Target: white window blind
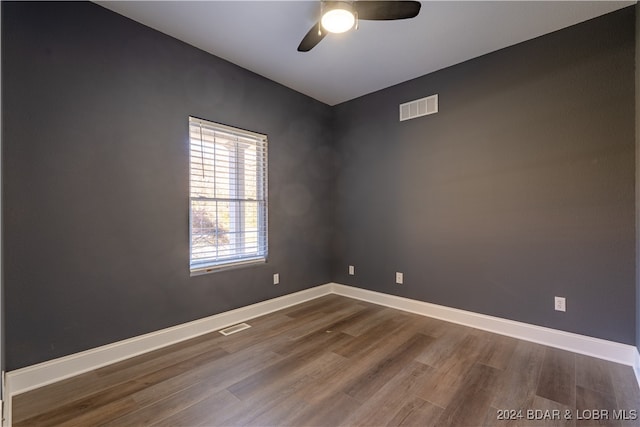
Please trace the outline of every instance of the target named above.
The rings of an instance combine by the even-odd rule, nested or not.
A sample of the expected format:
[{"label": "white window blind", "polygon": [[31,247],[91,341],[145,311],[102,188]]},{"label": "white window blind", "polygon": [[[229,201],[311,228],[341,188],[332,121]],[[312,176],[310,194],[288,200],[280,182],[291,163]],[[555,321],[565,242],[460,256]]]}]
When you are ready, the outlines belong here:
[{"label": "white window blind", "polygon": [[191,117],[189,121],[190,143],[190,268],[192,273],[200,273],[244,263],[266,261],[267,252],[267,136]]}]

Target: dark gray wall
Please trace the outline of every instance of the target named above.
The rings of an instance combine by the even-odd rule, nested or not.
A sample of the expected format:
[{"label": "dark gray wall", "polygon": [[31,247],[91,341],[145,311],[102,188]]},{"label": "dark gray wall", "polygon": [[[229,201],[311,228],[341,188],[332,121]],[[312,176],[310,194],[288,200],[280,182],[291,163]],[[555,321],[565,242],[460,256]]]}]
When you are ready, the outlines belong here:
[{"label": "dark gray wall", "polygon": [[[6,367],[11,370],[245,305],[332,280],[384,292],[632,344],[636,341],[634,198],[634,101],[634,23],[633,7],[331,108],[90,3],[2,3],[2,156],[5,283]],[[266,265],[189,278],[188,268],[188,114],[269,134],[270,260]],[[399,124],[397,104],[434,93],[440,94],[440,114]],[[568,297],[567,314],[552,311],[553,295]],[[393,285],[394,271],[405,272],[405,285]],[[270,285],[273,272],[281,273],[281,285]],[[356,277],[345,275],[348,263],[356,265]],[[333,143],[340,147],[337,167]]]},{"label": "dark gray wall", "polygon": [[[332,224],[325,210],[333,194],[332,148],[328,146],[331,114],[330,107],[90,3],[2,3],[2,98],[4,213],[5,267],[6,324],[6,368],[11,370],[232,309],[330,281],[329,242]],[[269,264],[189,278],[188,205],[188,115],[269,134]],[[273,272],[280,272],[281,285],[271,285]]]},{"label": "dark gray wall", "polygon": [[[336,107],[336,137],[343,161],[338,186],[334,281],[443,305],[630,344],[636,344],[635,320],[634,93],[634,7],[630,7],[594,20],[439,71]],[[398,122],[398,104],[438,93],[440,113],[402,123]],[[567,297],[567,313],[553,311],[553,296]],[[405,285],[394,285],[394,272],[404,272]],[[356,265],[356,276],[347,276],[348,264]]]},{"label": "dark gray wall", "polygon": [[636,5],[635,38],[635,55],[636,72],[635,76],[636,88],[635,95],[636,103],[635,108],[636,118],[635,122],[636,126],[636,346],[640,352],[640,205],[637,200],[640,200],[640,106],[640,6]]},{"label": "dark gray wall", "polygon": [[[2,116],[0,113],[0,372],[6,372],[5,357],[5,332],[4,299],[4,290],[3,257],[2,216]],[[0,381],[0,399],[4,399],[4,381]],[[1,82],[2,70],[2,65],[0,60],[0,80]],[[0,24],[2,21],[2,9],[0,6]],[[1,83],[0,86],[0,99],[2,99],[1,90]],[[1,56],[1,42],[0,44],[0,58]]]}]

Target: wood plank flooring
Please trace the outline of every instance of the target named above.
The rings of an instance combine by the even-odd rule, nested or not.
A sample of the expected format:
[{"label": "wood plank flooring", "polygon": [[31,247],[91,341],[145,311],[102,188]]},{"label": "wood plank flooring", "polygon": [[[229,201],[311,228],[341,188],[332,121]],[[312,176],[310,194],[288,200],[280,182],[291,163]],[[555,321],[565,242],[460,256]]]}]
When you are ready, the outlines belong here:
[{"label": "wood plank flooring", "polygon": [[13,397],[13,426],[35,426],[408,426],[640,426],[640,420],[624,419],[640,413],[640,392],[630,367],[334,295],[330,295],[249,321],[251,328],[230,336],[212,333]]}]

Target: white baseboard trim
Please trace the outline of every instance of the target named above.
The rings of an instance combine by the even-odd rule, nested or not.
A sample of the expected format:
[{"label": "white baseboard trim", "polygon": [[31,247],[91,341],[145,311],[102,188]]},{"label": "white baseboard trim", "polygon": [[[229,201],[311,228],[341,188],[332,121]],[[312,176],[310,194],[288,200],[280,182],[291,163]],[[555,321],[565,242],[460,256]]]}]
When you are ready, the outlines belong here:
[{"label": "white baseboard trim", "polygon": [[640,388],[640,353],[636,348],[634,364],[633,363],[634,372],[639,386]]},{"label": "white baseboard trim", "polygon": [[132,357],[169,345],[205,334],[309,300],[331,293],[329,284],[315,287],[222,313],[110,344],[12,371],[7,373],[7,395],[12,396],[37,388]]},{"label": "white baseboard trim", "polygon": [[294,305],[332,293],[434,318],[571,351],[632,366],[640,385],[640,355],[634,346],[609,341],[457,309],[335,283],[329,283],[298,292],[147,334],[9,372],[6,374],[5,405],[5,425],[11,426],[11,400],[12,396],[34,389],[169,345],[261,316]]},{"label": "white baseboard trim", "polygon": [[637,349],[633,346],[591,337],[505,319],[401,297],[343,285],[331,283],[333,293],[382,305],[479,329],[574,352],[632,366],[636,364]]}]

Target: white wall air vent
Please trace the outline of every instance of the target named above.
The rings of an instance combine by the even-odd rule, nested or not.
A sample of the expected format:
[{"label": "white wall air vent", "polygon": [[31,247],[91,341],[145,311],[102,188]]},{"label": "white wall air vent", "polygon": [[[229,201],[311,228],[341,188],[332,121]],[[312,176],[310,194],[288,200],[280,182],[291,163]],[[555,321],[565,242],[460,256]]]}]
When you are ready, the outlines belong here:
[{"label": "white wall air vent", "polygon": [[400,104],[400,121],[403,121],[427,115],[433,114],[438,112],[438,95],[436,94],[431,96],[412,101],[406,103]]}]

